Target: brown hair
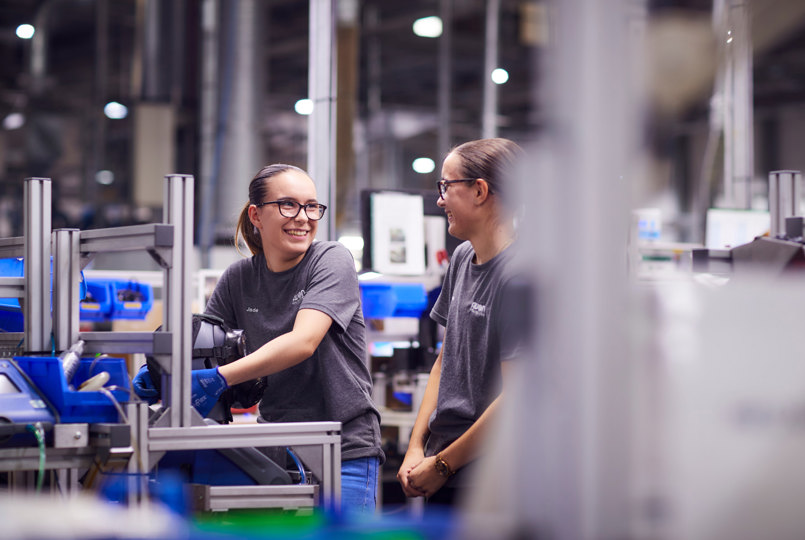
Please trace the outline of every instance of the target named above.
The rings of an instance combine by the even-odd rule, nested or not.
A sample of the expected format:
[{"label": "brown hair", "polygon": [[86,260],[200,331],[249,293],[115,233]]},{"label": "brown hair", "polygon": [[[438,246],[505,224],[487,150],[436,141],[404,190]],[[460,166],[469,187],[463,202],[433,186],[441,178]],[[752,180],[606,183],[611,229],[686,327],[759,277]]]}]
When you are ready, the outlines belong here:
[{"label": "brown hair", "polygon": [[261,238],[259,233],[249,219],[249,207],[253,204],[260,204],[266,197],[268,190],[268,181],[273,177],[279,174],[289,171],[297,171],[308,176],[306,172],[300,168],[292,165],[284,164],[272,164],[264,167],[254,176],[249,185],[249,200],[244,206],[239,217],[234,238],[236,249],[239,247],[239,236],[242,236],[252,255],[254,255],[263,251]]},{"label": "brown hair", "polygon": [[503,138],[487,138],[466,142],[452,149],[450,153],[458,155],[460,159],[460,174],[465,178],[483,179],[488,183],[491,194],[505,192],[506,180],[511,173],[516,162],[522,158],[524,152],[520,146],[511,140]]}]

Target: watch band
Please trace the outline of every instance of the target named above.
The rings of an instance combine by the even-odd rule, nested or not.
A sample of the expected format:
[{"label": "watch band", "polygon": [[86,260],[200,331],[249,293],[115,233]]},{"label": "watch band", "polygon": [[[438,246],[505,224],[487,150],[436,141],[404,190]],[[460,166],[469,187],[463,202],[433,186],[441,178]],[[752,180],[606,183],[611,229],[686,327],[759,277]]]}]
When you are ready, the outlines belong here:
[{"label": "watch band", "polygon": [[436,460],[434,465],[438,473],[442,476],[448,478],[454,475],[456,473],[451,468],[447,462],[442,458],[441,453],[436,454]]}]

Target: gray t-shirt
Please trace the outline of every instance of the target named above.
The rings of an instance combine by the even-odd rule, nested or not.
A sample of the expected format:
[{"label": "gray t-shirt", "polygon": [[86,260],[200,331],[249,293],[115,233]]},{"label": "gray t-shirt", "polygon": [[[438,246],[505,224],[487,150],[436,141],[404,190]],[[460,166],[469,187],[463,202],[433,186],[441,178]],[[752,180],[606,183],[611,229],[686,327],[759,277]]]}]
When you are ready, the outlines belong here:
[{"label": "gray t-shirt", "polygon": [[515,342],[507,339],[502,316],[504,287],[509,279],[507,264],[511,256],[508,248],[489,261],[479,265],[472,262],[476,254],[469,242],[464,242],[455,249],[446,274],[440,294],[430,314],[431,318],[445,327],[440,380],[437,405],[429,420],[429,436],[426,446],[426,455],[431,456],[441,451],[469,429],[501,392],[501,361],[514,358]]},{"label": "gray t-shirt", "polygon": [[308,308],[318,310],[330,316],[333,322],[313,356],[292,367],[267,377],[267,387],[259,406],[260,416],[268,422],[337,421],[342,423],[342,460],[374,456],[384,459],[380,444],[379,414],[371,398],[371,378],[366,362],[365,327],[361,309],[359,288],[353,257],[344,246],[336,242],[313,242],[300,263],[287,271],[275,273],[268,270],[263,253],[234,263],[225,270],[208,302],[206,311],[222,318],[229,326],[244,330],[249,351],[254,351],[269,341],[292,330],[298,310]]}]

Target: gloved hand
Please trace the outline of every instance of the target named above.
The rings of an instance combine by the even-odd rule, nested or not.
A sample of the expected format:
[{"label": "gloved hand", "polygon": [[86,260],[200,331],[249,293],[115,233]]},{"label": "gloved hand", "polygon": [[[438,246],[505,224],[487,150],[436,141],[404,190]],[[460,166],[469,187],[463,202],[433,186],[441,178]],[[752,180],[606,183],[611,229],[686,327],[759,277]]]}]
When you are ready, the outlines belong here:
[{"label": "gloved hand", "polygon": [[156,389],[146,364],[144,364],[132,380],[132,386],[135,393],[137,395],[142,399],[148,402],[149,405],[157,402],[160,398],[160,392]]},{"label": "gloved hand", "polygon": [[227,383],[217,368],[193,370],[191,376],[192,404],[203,417],[207,417],[223,392],[229,387]]}]

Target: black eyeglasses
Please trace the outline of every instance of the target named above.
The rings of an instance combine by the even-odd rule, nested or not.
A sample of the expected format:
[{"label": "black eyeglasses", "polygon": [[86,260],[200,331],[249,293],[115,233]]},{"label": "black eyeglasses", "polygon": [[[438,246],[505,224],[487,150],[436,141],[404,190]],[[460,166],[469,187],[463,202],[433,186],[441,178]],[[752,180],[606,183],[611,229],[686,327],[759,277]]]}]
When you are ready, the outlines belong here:
[{"label": "black eyeglasses", "polygon": [[272,204],[277,204],[281,216],[288,218],[296,218],[303,207],[308,220],[319,221],[323,216],[327,207],[319,203],[313,203],[301,204],[293,200],[277,200],[254,204],[258,208]]},{"label": "black eyeglasses", "polygon": [[478,179],[474,178],[457,179],[449,180],[442,178],[437,183],[440,198],[444,199],[447,189],[448,185],[453,183],[468,182],[474,182]]}]

